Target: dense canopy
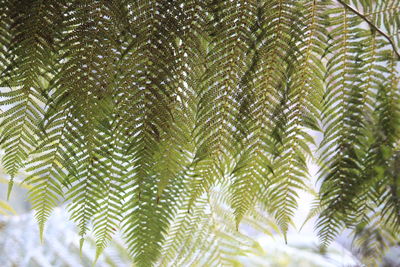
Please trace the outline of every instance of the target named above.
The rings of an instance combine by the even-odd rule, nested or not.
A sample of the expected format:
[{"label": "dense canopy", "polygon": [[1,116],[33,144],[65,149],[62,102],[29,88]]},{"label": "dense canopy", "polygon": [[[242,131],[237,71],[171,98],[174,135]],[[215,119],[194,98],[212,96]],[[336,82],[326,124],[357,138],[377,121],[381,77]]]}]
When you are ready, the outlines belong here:
[{"label": "dense canopy", "polygon": [[[115,233],[120,228],[133,260],[139,266],[150,266],[161,259],[167,264],[187,259],[203,244],[213,251],[198,260],[221,265],[227,260],[211,237],[217,222],[213,214],[231,213],[232,233],[238,230],[243,219],[266,213],[273,217],[283,234],[287,232],[298,203],[298,191],[309,190],[310,178],[308,164],[311,160],[320,165],[317,203],[311,215],[318,215],[316,227],[323,246],[327,246],[345,228],[353,229],[356,236],[364,229],[372,229],[367,238],[377,237],[375,241],[359,239],[373,249],[375,242],[379,253],[383,235],[398,236],[400,224],[400,91],[399,83],[400,1],[394,0],[131,0],[0,0],[0,84],[2,164],[10,176],[10,191],[19,170],[24,169],[31,175],[24,181],[32,186],[29,195],[41,232],[54,207],[65,201],[68,205],[72,220],[77,223],[82,240],[93,228],[99,255]],[[226,205],[230,210],[214,208]]]}]

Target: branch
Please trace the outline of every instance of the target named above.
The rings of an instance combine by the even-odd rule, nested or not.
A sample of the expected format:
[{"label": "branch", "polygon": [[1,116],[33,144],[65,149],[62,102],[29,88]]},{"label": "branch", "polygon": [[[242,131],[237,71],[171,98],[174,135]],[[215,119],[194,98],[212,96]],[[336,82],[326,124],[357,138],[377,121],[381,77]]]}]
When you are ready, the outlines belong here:
[{"label": "branch", "polygon": [[391,45],[394,51],[397,56],[398,60],[400,60],[400,54],[397,50],[397,48],[394,42],[391,38],[390,36],[385,33],[380,29],[363,14],[361,13],[357,10],[346,3],[342,0],[337,0],[338,2],[346,8],[354,13],[364,20],[371,28],[375,30],[385,38]]}]

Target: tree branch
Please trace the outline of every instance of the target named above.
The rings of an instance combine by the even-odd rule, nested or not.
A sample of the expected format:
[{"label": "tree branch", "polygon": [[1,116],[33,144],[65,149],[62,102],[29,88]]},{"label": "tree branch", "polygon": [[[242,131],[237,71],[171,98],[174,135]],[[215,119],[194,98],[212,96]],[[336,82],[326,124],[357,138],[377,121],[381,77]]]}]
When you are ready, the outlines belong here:
[{"label": "tree branch", "polygon": [[337,0],[339,3],[349,10],[357,15],[365,21],[370,27],[376,31],[386,39],[391,45],[394,51],[397,56],[398,60],[400,60],[400,54],[397,50],[397,48],[394,42],[390,36],[385,33],[380,29],[363,14],[361,13],[357,10],[343,1],[344,0]]}]

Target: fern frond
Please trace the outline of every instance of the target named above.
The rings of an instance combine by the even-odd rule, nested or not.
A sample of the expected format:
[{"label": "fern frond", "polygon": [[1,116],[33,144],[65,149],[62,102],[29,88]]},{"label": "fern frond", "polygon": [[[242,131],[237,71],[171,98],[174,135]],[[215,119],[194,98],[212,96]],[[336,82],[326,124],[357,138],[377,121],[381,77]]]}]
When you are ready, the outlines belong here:
[{"label": "fern frond", "polygon": [[53,65],[55,54],[55,43],[58,36],[57,20],[62,6],[56,1],[8,1],[4,6],[5,10],[2,14],[5,23],[9,23],[9,29],[1,28],[5,33],[2,38],[6,38],[9,33],[12,37],[8,43],[3,39],[2,48],[6,49],[2,58],[6,59],[6,66],[1,75],[1,87],[10,88],[8,92],[3,91],[1,105],[8,107],[1,115],[3,119],[1,126],[3,130],[1,141],[5,154],[3,158],[3,165],[12,178],[16,175],[19,169],[23,167],[30,152],[35,148],[37,141],[38,122],[43,118],[45,100],[42,94],[49,79],[49,68]]},{"label": "fern frond", "polygon": [[[332,57],[328,63],[328,85],[326,98],[327,102],[324,119],[328,124],[325,130],[325,138],[321,144],[322,148],[321,158],[327,165],[320,170],[323,181],[321,188],[322,204],[325,208],[321,214],[318,226],[324,244],[328,244],[343,227],[352,227],[360,221],[369,221],[370,206],[369,201],[382,197],[381,193],[373,192],[374,184],[380,184],[375,170],[381,163],[379,148],[382,140],[374,129],[376,123],[380,124],[382,115],[385,119],[392,116],[383,115],[381,108],[377,105],[381,100],[388,101],[393,101],[393,97],[388,95],[382,97],[387,77],[393,75],[393,70],[383,66],[389,60],[385,55],[387,45],[373,29],[369,30],[354,28],[360,24],[362,18],[346,13],[350,10],[344,6],[344,15],[333,19],[332,23],[337,26],[338,31],[333,31],[333,36],[337,35],[343,38],[338,40],[333,39],[332,49],[343,49],[340,56]],[[331,15],[341,11],[330,11]],[[336,153],[332,156],[332,151],[335,147]],[[393,140],[386,145],[392,146]]]},{"label": "fern frond", "polygon": [[[63,104],[68,106],[70,114],[66,116],[65,134],[62,145],[63,149],[62,157],[68,174],[65,184],[69,186],[66,197],[70,204],[70,209],[73,220],[77,221],[83,239],[88,229],[88,225],[100,207],[100,201],[106,191],[107,185],[104,176],[108,173],[103,169],[106,168],[104,142],[108,142],[101,130],[101,124],[109,118],[110,103],[112,88],[112,81],[114,77],[114,64],[117,45],[116,36],[118,31],[113,27],[111,11],[96,1],[89,1],[81,5],[67,4],[64,22],[66,29],[65,38],[66,46],[60,56],[65,62],[56,78],[55,84],[56,90],[54,94]],[[56,103],[52,103],[57,112],[62,112],[63,106]]]},{"label": "fern frond", "polygon": [[[130,166],[128,173],[129,180],[123,188],[127,192],[126,219],[123,224],[128,245],[132,250],[132,255],[138,265],[148,266],[160,252],[160,244],[170,216],[174,211],[174,206],[177,196],[175,191],[182,187],[181,172],[190,164],[189,160],[192,153],[191,145],[193,126],[193,114],[184,111],[193,107],[189,101],[193,101],[193,90],[188,82],[192,78],[187,71],[194,67],[187,54],[178,34],[182,33],[182,37],[196,42],[197,36],[185,36],[186,27],[192,27],[190,16],[187,20],[179,21],[171,14],[177,13],[180,17],[185,11],[194,8],[190,4],[174,5],[161,1],[156,3],[140,6],[132,5],[132,19],[143,25],[138,33],[146,42],[137,44],[136,49],[128,51],[126,58],[127,62],[125,75],[122,79],[121,101],[118,105],[123,118],[121,130],[127,133],[130,137],[126,139],[131,144],[125,152],[130,161]],[[145,230],[137,226],[139,222],[148,225]],[[165,215],[157,218],[152,215],[160,212]],[[168,33],[161,31],[166,24],[169,29]],[[165,56],[164,61],[159,61],[160,55]],[[164,39],[163,34],[169,34],[169,38]],[[133,62],[129,56],[138,59]],[[152,15],[158,18],[152,21]],[[132,114],[130,118],[126,118],[128,114]],[[150,242],[143,243],[147,238]],[[132,89],[132,84],[138,87]],[[139,120],[141,125],[136,125]],[[149,24],[150,28],[146,30]]]},{"label": "fern frond", "polygon": [[[360,171],[356,150],[363,150],[364,129],[368,126],[364,125],[364,114],[367,89],[364,94],[360,89],[361,80],[359,76],[359,70],[361,66],[361,60],[358,51],[359,47],[352,28],[357,26],[360,21],[345,8],[330,11],[333,25],[337,28],[333,32],[332,49],[341,51],[330,59],[327,66],[328,78],[325,113],[323,119],[330,124],[326,125],[324,141],[320,144],[323,148],[321,155],[323,161],[327,163],[327,168],[321,170],[321,176],[325,178],[321,187],[322,201],[330,201],[330,206],[321,214],[320,225],[320,233],[323,237],[323,244],[327,244],[337,234],[339,225],[345,223],[342,219],[346,216],[340,213],[349,211],[352,207],[349,200],[353,195],[350,190]],[[331,221],[335,229],[331,229],[327,221]],[[335,152],[332,156],[332,144],[334,144]],[[350,142],[350,139],[357,140],[357,142]]]}]

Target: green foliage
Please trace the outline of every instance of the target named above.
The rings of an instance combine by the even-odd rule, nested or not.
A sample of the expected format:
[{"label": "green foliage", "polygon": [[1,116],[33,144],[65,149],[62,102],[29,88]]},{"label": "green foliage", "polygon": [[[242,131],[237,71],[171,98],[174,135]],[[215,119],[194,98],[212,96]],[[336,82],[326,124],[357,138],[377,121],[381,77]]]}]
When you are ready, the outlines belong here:
[{"label": "green foliage", "polygon": [[16,214],[16,212],[6,201],[2,200],[0,200],[0,215],[11,215]]},{"label": "green foliage", "polygon": [[[138,266],[149,266],[157,262],[183,264],[199,251],[190,239],[210,248],[209,254],[194,261],[200,264],[231,264],[223,239],[215,216],[222,216],[234,239],[239,237],[240,222],[262,210],[272,215],[283,234],[287,232],[297,205],[299,190],[306,190],[309,177],[307,162],[315,157],[320,167],[320,187],[317,228],[323,245],[327,246],[345,227],[357,230],[359,226],[379,223],[398,234],[400,223],[399,179],[400,123],[399,57],[400,0],[365,1],[301,0],[173,0],[109,1],[87,0],[0,0],[0,61],[1,147],[4,151],[2,162],[12,181],[19,169],[26,167],[30,175],[25,181],[31,186],[29,197],[35,209],[41,235],[52,210],[62,201],[68,202],[71,218],[78,224],[82,242],[93,225],[98,256],[120,228],[133,260]],[[325,138],[317,145],[310,130],[321,132]],[[230,206],[229,213],[212,209],[221,205]],[[215,187],[221,196],[212,196]]]}]

